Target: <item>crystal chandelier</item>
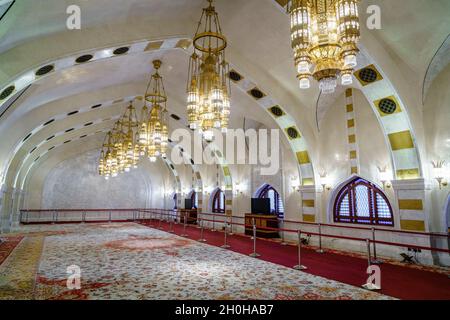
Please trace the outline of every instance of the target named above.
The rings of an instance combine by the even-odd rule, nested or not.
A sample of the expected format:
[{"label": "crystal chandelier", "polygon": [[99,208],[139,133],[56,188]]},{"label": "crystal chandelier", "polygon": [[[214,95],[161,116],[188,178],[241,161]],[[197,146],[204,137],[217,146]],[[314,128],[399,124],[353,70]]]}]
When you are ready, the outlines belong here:
[{"label": "crystal chandelier", "polygon": [[141,121],[138,136],[139,152],[140,156],[147,156],[151,162],[155,162],[158,157],[166,158],[168,142],[168,124],[166,102],[167,104],[167,95],[166,95],[162,78],[158,71],[163,63],[159,60],[154,60],[153,64],[156,71],[152,76],[148,85],[145,97],[146,103],[142,110]]},{"label": "crystal chandelier", "polygon": [[112,131],[108,132],[107,136],[103,144],[98,167],[99,174],[107,179],[118,176],[118,174],[131,171],[132,168],[136,168],[139,160],[139,148],[136,137],[138,123],[136,115],[136,110],[131,102],[124,115],[116,122]]},{"label": "crystal chandelier", "polygon": [[348,85],[352,83],[352,73],[357,64],[356,56],[359,51],[357,46],[360,36],[360,28],[357,4],[360,0],[290,0],[287,7],[291,21],[291,42],[294,52],[300,86],[302,90],[310,87],[310,75],[318,81],[321,91],[326,94],[334,92],[339,78],[340,76],[342,85]]},{"label": "crystal chandelier", "polygon": [[212,4],[212,0],[208,0],[209,6],[203,10],[196,33],[193,39],[194,52],[190,58],[189,69],[189,75],[187,87],[187,106],[188,120],[190,128],[194,130],[198,129],[202,134],[205,140],[210,141],[213,139],[213,129],[220,129],[225,133],[229,124],[230,106],[230,83],[226,76],[229,71],[229,67],[225,59],[225,49],[227,45],[226,37],[222,33],[217,12]]}]

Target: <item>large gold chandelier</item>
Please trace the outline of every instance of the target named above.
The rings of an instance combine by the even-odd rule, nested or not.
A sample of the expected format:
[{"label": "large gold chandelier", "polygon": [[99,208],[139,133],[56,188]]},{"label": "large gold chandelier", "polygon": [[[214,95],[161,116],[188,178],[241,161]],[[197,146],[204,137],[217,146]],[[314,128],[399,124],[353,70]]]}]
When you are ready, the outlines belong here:
[{"label": "large gold chandelier", "polygon": [[310,76],[318,81],[321,91],[326,94],[334,92],[337,85],[337,81],[340,76],[342,85],[348,85],[352,83],[352,73],[357,64],[356,56],[359,51],[357,46],[360,36],[359,18],[357,5],[360,0],[290,0],[287,7],[291,20],[291,40],[301,89],[306,89],[310,87]]},{"label": "large gold chandelier", "polygon": [[[155,70],[155,72],[150,79],[145,96],[145,105],[142,110],[141,122],[138,135],[139,149],[140,156],[147,156],[151,162],[155,162],[158,157],[166,158],[168,143],[168,130],[167,107],[166,108],[167,99],[162,78],[158,71],[163,63],[159,60],[154,60],[153,63]],[[146,106],[148,102],[149,107]]]},{"label": "large gold chandelier", "polygon": [[99,162],[99,174],[107,179],[118,176],[120,173],[129,172],[132,168],[136,168],[139,160],[139,146],[137,143],[136,135],[138,126],[138,120],[136,114],[136,110],[131,101],[124,115],[116,122],[112,131],[108,132],[107,136],[103,144]]},{"label": "large gold chandelier", "polygon": [[188,121],[191,129],[195,130],[198,129],[202,134],[205,140],[211,141],[213,137],[213,129],[220,129],[225,133],[229,124],[230,106],[230,84],[227,75],[229,67],[225,59],[225,50],[227,46],[227,42],[226,38],[222,33],[217,12],[212,4],[213,0],[208,0],[209,6],[203,10],[196,33],[193,40],[194,52],[190,58],[189,69],[189,76],[187,88],[187,105]]}]

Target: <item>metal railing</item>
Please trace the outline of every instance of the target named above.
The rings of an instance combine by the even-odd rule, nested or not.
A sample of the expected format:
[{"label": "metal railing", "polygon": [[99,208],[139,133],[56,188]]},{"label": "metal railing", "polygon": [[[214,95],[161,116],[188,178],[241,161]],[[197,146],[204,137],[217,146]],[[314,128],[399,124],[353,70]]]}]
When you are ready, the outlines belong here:
[{"label": "metal railing", "polygon": [[[245,223],[245,217],[221,214],[197,212],[183,209],[173,210],[150,208],[152,209],[69,209],[21,210],[20,220],[23,224],[46,223],[81,223],[104,222],[121,222],[128,221],[156,223],[155,227],[161,229],[163,221],[169,224],[169,232],[174,232],[173,224],[183,224],[183,235],[186,236],[186,228],[196,225],[200,230],[200,241],[205,242],[204,233],[205,228],[209,228],[213,231],[218,230],[224,231],[224,246],[228,246],[226,238],[237,232],[237,228],[253,230],[253,240],[256,241],[256,230],[262,230],[278,232],[283,244],[286,240],[285,234],[293,233],[293,239],[300,231],[302,235],[316,236],[319,244],[318,252],[323,254],[323,238],[347,240],[363,243],[369,241],[372,245],[373,263],[377,263],[377,244],[381,245],[439,252],[450,253],[448,249],[432,247],[418,244],[380,240],[380,236],[393,238],[405,235],[415,236],[419,240],[431,237],[450,238],[449,233],[435,233],[395,230],[372,227],[338,225],[306,222],[278,219],[279,223],[278,227],[259,226],[253,218],[251,224]],[[269,218],[261,217],[257,220],[268,220]],[[349,230],[352,234],[346,234]],[[257,253],[255,247],[253,253]],[[333,230],[341,234],[336,234]],[[356,232],[360,236],[355,236]]]}]

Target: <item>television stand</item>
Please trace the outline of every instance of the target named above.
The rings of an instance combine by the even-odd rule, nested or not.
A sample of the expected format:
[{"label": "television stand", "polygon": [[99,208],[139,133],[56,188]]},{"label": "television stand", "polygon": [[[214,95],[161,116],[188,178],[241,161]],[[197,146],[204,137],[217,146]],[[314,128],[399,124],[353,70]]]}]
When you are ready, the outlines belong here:
[{"label": "television stand", "polygon": [[271,215],[253,214],[247,213],[249,214],[245,214],[245,222],[246,226],[245,230],[245,234],[253,236],[253,229],[252,225],[253,223],[253,219],[255,220],[257,237],[264,238],[280,238],[278,230],[268,230],[263,228],[278,228],[278,219],[276,215]]}]

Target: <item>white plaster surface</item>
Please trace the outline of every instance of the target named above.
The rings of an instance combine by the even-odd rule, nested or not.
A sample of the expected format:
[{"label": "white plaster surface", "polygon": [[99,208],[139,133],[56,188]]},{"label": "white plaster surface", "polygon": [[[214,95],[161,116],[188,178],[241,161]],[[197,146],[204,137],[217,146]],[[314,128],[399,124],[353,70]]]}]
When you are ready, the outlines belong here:
[{"label": "white plaster surface", "polygon": [[139,168],[125,174],[122,174],[117,177],[106,180],[97,174],[98,152],[94,151],[90,151],[75,158],[64,161],[55,167],[47,176],[44,185],[42,197],[42,208],[50,209],[65,208],[79,209],[140,208],[145,208],[149,200],[150,190],[149,177],[147,178],[148,173]]}]

